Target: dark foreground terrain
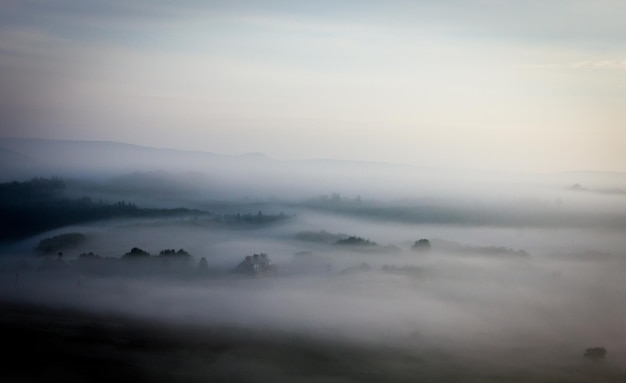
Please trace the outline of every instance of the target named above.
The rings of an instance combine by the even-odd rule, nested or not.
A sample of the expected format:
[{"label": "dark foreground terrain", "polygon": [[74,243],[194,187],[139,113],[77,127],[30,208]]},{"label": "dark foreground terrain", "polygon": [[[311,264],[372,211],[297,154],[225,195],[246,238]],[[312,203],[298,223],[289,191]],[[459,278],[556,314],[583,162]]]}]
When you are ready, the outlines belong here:
[{"label": "dark foreground terrain", "polygon": [[416,381],[449,382],[557,382],[626,382],[626,375],[614,362],[588,360],[581,356],[580,360],[546,366],[469,363],[440,350],[423,348],[419,351],[398,347],[362,344],[347,341],[314,339],[300,335],[245,329],[209,328],[166,324],[113,315],[107,315],[13,303],[0,303],[0,335],[4,351],[0,371],[0,382],[109,382],[113,381],[152,382],[203,382],[207,381],[242,382],[252,381],[291,382],[391,382]]}]

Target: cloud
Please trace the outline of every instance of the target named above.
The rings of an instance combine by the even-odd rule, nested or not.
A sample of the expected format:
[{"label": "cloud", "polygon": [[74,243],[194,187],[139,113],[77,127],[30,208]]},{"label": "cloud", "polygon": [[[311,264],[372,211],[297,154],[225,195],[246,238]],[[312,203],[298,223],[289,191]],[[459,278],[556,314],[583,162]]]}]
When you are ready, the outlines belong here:
[{"label": "cloud", "polygon": [[626,60],[612,59],[597,59],[595,60],[585,60],[566,63],[550,63],[535,65],[534,68],[541,69],[596,69],[617,70],[621,70],[626,69]]},{"label": "cloud", "polygon": [[582,61],[570,64],[570,67],[574,68],[578,68],[585,69],[583,68],[602,69],[626,69],[626,60],[600,60],[598,61]]}]

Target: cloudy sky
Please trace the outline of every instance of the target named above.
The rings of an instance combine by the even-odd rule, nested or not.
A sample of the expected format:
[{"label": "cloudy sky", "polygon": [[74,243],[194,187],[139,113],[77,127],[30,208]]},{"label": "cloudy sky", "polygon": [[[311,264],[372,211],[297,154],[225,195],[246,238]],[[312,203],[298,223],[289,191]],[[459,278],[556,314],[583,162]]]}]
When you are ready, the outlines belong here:
[{"label": "cloudy sky", "polygon": [[327,158],[407,163],[431,167],[547,172],[566,170],[626,171],[626,3],[622,0],[536,0],[294,1],[106,0],[0,0],[0,136],[119,141],[150,146],[211,151],[228,154],[261,152],[278,159]]}]

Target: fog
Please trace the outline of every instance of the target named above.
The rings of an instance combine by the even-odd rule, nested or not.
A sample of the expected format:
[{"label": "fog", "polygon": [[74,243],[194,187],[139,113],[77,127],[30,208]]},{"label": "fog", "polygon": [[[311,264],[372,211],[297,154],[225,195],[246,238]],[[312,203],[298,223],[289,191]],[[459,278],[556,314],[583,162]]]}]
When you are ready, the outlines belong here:
[{"label": "fog", "polygon": [[[626,377],[626,309],[624,305],[626,261],[626,201],[621,193],[604,193],[624,188],[623,174],[511,175],[466,173],[461,177],[452,172],[367,164],[333,165],[334,173],[326,175],[323,163],[279,164],[265,158],[241,165],[246,159],[223,160],[233,166],[193,173],[178,169],[129,168],[86,176],[81,172],[53,173],[66,179],[62,197],[70,200],[87,196],[111,201],[126,200],[143,207],[198,209],[179,215],[119,216],[75,222],[2,243],[0,247],[0,299],[4,305],[19,303],[43,308],[68,309],[159,324],[160,328],[187,328],[209,337],[213,330],[238,340],[263,338],[275,354],[232,356],[235,361],[193,366],[199,376],[213,377],[235,368],[237,357],[243,363],[255,363],[271,379],[288,379],[285,370],[291,350],[310,367],[320,362],[274,341],[298,339],[332,359],[337,346],[350,348],[340,357],[346,364],[331,375],[336,379],[368,380],[354,373],[370,367],[372,381],[383,370],[390,380],[402,381],[416,376],[449,377],[450,370],[479,381],[504,379],[612,381]],[[243,275],[232,272],[248,255],[266,253],[274,267],[270,275]],[[42,240],[69,233],[80,233],[84,239],[46,254],[34,250]],[[582,356],[586,348],[601,346],[609,350],[605,359],[596,362]],[[191,255],[182,262],[162,256],[163,249],[183,249]],[[137,247],[151,254],[139,260],[124,255]],[[312,380],[331,380],[322,366],[318,376],[311,372]],[[254,381],[258,371],[254,373],[237,375],[241,381]],[[429,239],[427,251],[415,246],[419,239]],[[185,345],[177,346],[176,359],[182,356]],[[199,267],[204,257],[207,268]],[[239,192],[228,192],[239,185]]]},{"label": "fog", "polygon": [[[535,173],[482,172],[463,169],[409,166],[400,164],[332,160],[326,159],[291,161],[271,158],[259,153],[243,153],[239,156],[228,156],[215,153],[152,148],[111,142],[0,138],[0,146],[2,150],[0,180],[5,182],[29,179],[33,177],[59,177],[89,181],[84,186],[87,194],[106,193],[116,196],[137,194],[136,199],[145,204],[154,200],[162,203],[216,200],[224,201],[239,198],[300,200],[324,194],[338,193],[344,196],[388,200],[442,200],[447,203],[458,202],[492,204],[496,202],[522,201],[567,206],[572,203],[578,204],[587,199],[592,200],[595,207],[607,200],[606,206],[624,208],[624,192],[626,188],[626,175],[621,173],[576,172],[543,174]],[[581,185],[581,190],[571,190],[572,185]]]},{"label": "fog", "polygon": [[[41,269],[42,258],[27,258],[32,268],[18,268],[13,257],[5,256],[2,271],[2,301],[24,301],[51,307],[68,307],[187,326],[227,327],[305,336],[323,342],[342,342],[370,347],[391,347],[414,353],[438,351],[466,368],[543,368],[550,378],[567,377],[560,367],[591,363],[582,359],[583,349],[600,344],[611,352],[602,370],[624,374],[622,361],[626,355],[626,308],[621,304],[626,286],[622,277],[626,267],[623,250],[625,241],[619,233],[576,230],[465,228],[440,226],[384,225],[320,214],[300,215],[291,222],[257,230],[216,229],[181,220],[118,222],[65,229],[88,233],[88,242],[64,254],[70,264],[77,254],[89,250],[105,256],[119,257],[135,245],[156,254],[160,249],[183,247],[193,255],[193,267],[205,256],[212,274],[200,277],[192,273],[179,276],[144,273],[140,275],[92,275],[73,270],[60,271]],[[383,245],[398,246],[397,252],[340,249],[335,245],[294,240],[296,232],[315,229],[359,235]],[[421,237],[442,238],[468,246],[502,246],[529,251],[530,257],[494,256],[437,250],[436,241],[427,255],[410,251],[411,242]],[[279,268],[278,276],[265,278],[240,277],[229,272],[246,256],[259,252],[266,252]],[[357,267],[365,262],[370,268],[362,270]]]}]

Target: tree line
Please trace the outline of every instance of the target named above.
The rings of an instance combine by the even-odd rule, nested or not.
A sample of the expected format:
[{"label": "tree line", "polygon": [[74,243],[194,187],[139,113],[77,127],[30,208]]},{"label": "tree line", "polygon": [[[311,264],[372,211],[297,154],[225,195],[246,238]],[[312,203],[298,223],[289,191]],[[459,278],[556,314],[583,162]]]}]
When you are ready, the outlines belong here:
[{"label": "tree line", "polygon": [[0,184],[0,242],[5,242],[22,239],[39,233],[68,225],[98,220],[127,217],[136,218],[166,216],[207,214],[207,212],[183,208],[167,209],[140,208],[133,203],[125,201],[119,201],[111,203],[102,201],[95,202],[88,196],[72,199],[65,195],[66,184],[61,178],[35,178],[29,181],[4,183]]}]

